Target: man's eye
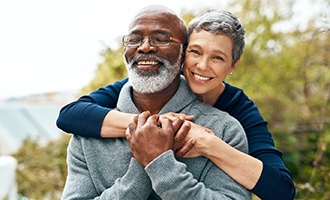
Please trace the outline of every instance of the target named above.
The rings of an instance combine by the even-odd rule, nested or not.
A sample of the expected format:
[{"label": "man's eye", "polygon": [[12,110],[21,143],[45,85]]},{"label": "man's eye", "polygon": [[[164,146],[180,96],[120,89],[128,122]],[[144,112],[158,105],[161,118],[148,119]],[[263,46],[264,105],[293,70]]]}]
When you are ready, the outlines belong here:
[{"label": "man's eye", "polygon": [[158,42],[169,42],[169,39],[165,37],[161,37],[157,36],[159,37],[155,37],[155,41]]},{"label": "man's eye", "polygon": [[130,39],[129,37],[129,42],[140,42],[141,41],[141,37],[131,37]]}]

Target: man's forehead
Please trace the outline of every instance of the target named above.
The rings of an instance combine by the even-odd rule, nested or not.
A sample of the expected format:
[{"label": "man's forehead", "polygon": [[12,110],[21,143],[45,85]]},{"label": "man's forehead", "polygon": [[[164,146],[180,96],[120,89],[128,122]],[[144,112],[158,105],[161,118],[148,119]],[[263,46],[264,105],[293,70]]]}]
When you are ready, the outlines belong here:
[{"label": "man's forehead", "polygon": [[130,25],[129,28],[130,32],[138,29],[142,30],[143,29],[162,29],[166,30],[171,31],[172,27],[176,29],[178,25],[177,24],[179,23],[175,23],[175,18],[173,18],[168,15],[161,15],[153,14],[147,13],[149,14],[139,16],[132,20]]},{"label": "man's forehead", "polygon": [[171,13],[162,11],[154,11],[150,12],[143,12],[135,16],[132,20],[132,22],[137,21],[139,21],[141,24],[144,20],[149,21],[155,21],[155,22],[160,20],[163,21],[170,21],[177,20],[178,18],[177,16]]},{"label": "man's forehead", "polygon": [[151,13],[155,14],[156,13],[160,14],[161,13],[170,13],[174,15],[176,15],[174,11],[173,11],[167,7],[160,5],[150,5],[152,6],[148,6],[140,10],[137,14],[137,15]]}]

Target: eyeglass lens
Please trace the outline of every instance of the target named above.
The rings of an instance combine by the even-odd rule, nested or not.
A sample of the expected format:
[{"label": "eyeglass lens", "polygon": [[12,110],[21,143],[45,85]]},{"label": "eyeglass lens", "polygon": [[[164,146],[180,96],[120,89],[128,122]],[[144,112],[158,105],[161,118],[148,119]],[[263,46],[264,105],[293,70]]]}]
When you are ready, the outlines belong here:
[{"label": "eyeglass lens", "polygon": [[[153,46],[166,46],[170,44],[171,42],[171,37],[165,34],[153,34],[148,36],[148,40],[150,45]],[[127,35],[123,37],[123,42],[125,46],[140,46],[142,43],[144,39],[144,37],[140,35],[136,34],[130,34],[132,35]]]}]

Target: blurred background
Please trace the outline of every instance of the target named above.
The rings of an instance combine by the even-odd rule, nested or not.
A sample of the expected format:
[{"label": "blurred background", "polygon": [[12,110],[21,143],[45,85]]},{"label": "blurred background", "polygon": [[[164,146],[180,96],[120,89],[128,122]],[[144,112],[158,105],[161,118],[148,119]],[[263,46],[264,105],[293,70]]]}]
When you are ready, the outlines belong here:
[{"label": "blurred background", "polygon": [[67,173],[66,164],[66,148],[71,135],[58,130],[55,123],[60,107],[83,95],[127,76],[123,58],[123,48],[121,44],[121,36],[126,34],[128,25],[134,14],[142,7],[152,4],[162,4],[168,6],[183,17],[187,23],[195,16],[204,10],[212,8],[228,10],[237,16],[246,28],[246,46],[240,63],[234,74],[225,80],[231,84],[241,88],[255,102],[264,118],[269,122],[269,128],[273,135],[276,147],[282,151],[285,164],[290,170],[297,188],[296,199],[330,199],[330,38],[330,0],[224,0],[220,2],[215,0],[202,1],[192,0],[168,1],[146,0],[136,1],[122,0],[115,3],[104,0],[46,0],[0,0],[0,82],[0,199],[60,199]]}]

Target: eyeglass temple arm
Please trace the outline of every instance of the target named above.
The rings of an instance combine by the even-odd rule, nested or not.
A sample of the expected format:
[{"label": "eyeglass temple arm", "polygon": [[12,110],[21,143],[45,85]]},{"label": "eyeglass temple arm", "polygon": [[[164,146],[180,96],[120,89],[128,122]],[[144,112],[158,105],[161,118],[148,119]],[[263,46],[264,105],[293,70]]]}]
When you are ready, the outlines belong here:
[{"label": "eyeglass temple arm", "polygon": [[176,38],[172,37],[170,37],[170,40],[175,42],[178,43],[182,43],[182,41]]}]

